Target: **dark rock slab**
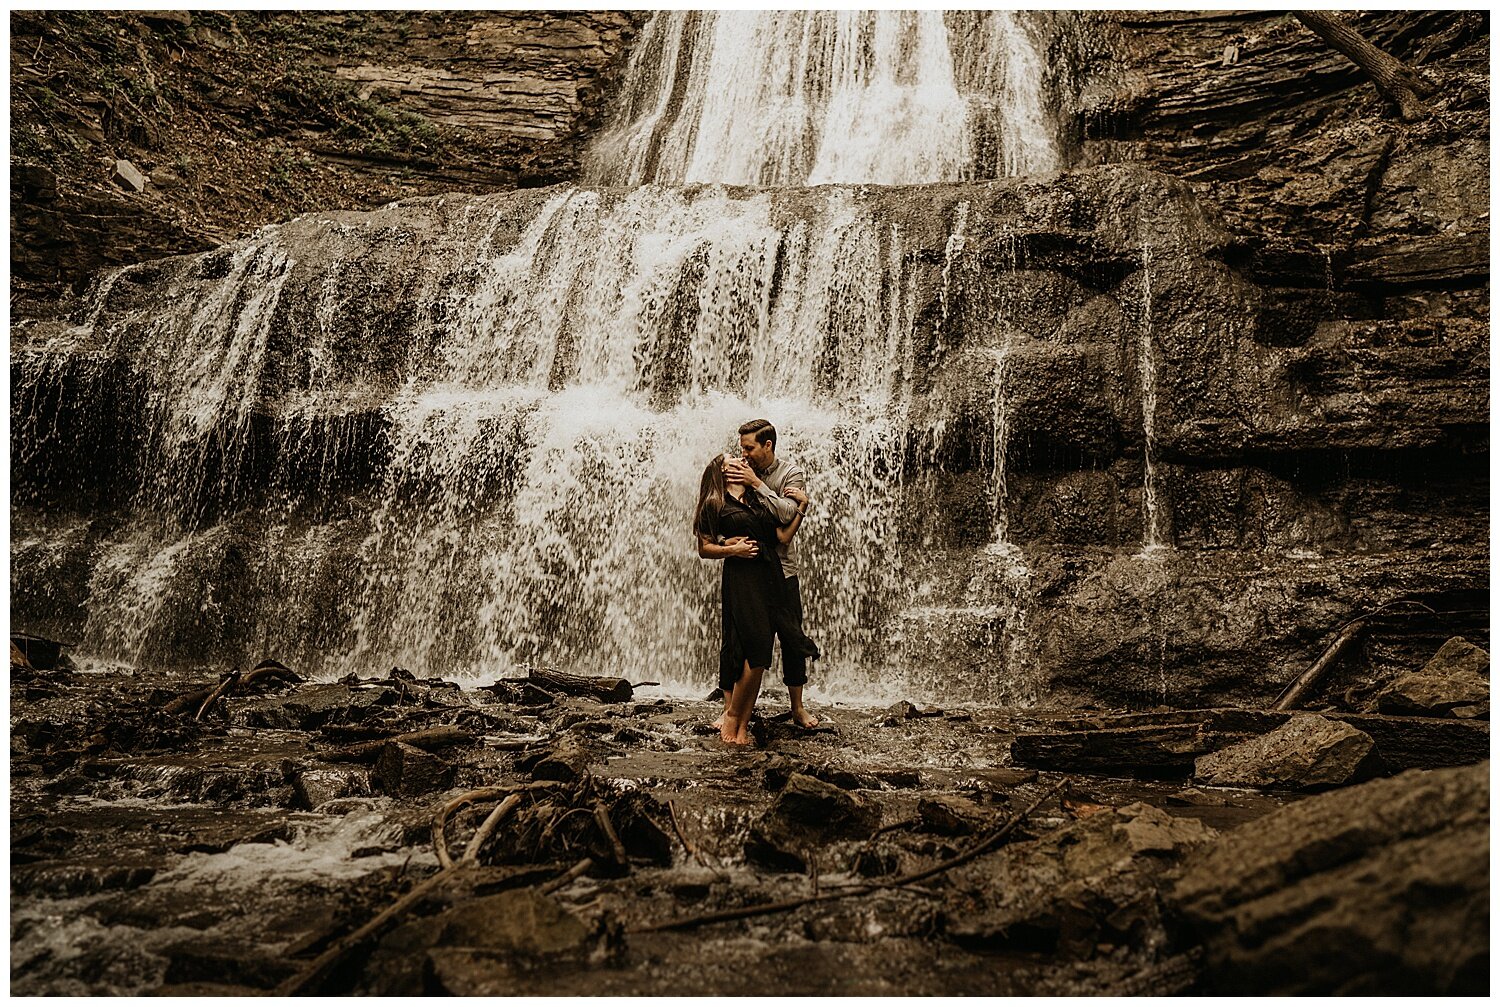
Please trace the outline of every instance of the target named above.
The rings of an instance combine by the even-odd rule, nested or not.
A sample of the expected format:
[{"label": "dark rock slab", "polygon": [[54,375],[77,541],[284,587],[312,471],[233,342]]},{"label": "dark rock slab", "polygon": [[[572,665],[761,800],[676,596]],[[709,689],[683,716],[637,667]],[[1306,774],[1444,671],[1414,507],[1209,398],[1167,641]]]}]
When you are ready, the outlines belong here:
[{"label": "dark rock slab", "polygon": [[168,984],[223,983],[266,990],[298,972],[300,964],[287,958],[270,956],[264,947],[241,945],[216,937],[211,940],[198,939],[177,943],[162,950],[169,961],[164,978]]},{"label": "dark rock slab", "polygon": [[772,870],[801,871],[808,869],[809,860],[832,841],[867,838],[880,825],[881,807],[874,802],[807,775],[793,774],[767,812],[752,824],[745,846],[746,857]]},{"label": "dark rock slab", "polygon": [[991,818],[979,804],[965,798],[951,795],[936,795],[921,800],[918,805],[918,814],[922,830],[948,836],[968,835],[980,830]]},{"label": "dark rock slab", "polygon": [[963,912],[948,911],[945,927],[948,937],[965,946],[995,949],[1090,952],[1098,942],[1122,943],[1126,933],[1161,930],[1155,887],[1168,868],[1188,852],[1211,842],[1216,832],[1194,819],[1176,818],[1156,807],[1138,803],[1088,816],[1036,840],[1009,846],[951,873],[952,882],[965,896]]},{"label": "dark rock slab", "polygon": [[1274,731],[1198,758],[1194,776],[1203,783],[1216,786],[1314,790],[1337,786],[1374,775],[1379,765],[1373,738],[1350,725],[1311,714],[1295,716]]},{"label": "dark rock slab", "polygon": [[383,746],[372,777],[385,793],[398,797],[412,797],[447,789],[454,784],[455,767],[438,756],[406,744],[393,741]]},{"label": "dark rock slab", "polygon": [[148,883],[166,864],[162,858],[112,856],[13,864],[11,870],[11,890],[13,895],[35,894],[53,898],[62,898],[138,888]]},{"label": "dark rock slab", "polygon": [[386,995],[414,995],[427,992],[427,982],[456,995],[500,994],[512,988],[504,980],[512,967],[588,950],[593,933],[590,927],[555,901],[532,890],[520,889],[465,901],[435,915],[409,921],[395,928],[384,938],[368,964],[362,981],[366,988]]},{"label": "dark rock slab", "polygon": [[1190,858],[1167,898],[1187,938],[1204,945],[1203,992],[1270,995],[1481,994],[1488,992],[1489,763],[1467,767],[1411,772],[1303,800],[1265,817],[1253,829],[1236,830]]},{"label": "dark rock slab", "polygon": [[564,736],[553,748],[538,755],[535,759],[519,762],[517,767],[529,772],[534,780],[552,780],[567,783],[577,779],[587,771],[588,767],[598,760],[598,756],[590,749],[572,737]]},{"label": "dark rock slab", "polygon": [[1190,775],[1196,758],[1244,738],[1242,734],[1229,735],[1210,729],[1203,723],[1185,723],[1018,735],[1011,744],[1011,761],[1017,765],[1037,768],[1153,778],[1164,778]]}]

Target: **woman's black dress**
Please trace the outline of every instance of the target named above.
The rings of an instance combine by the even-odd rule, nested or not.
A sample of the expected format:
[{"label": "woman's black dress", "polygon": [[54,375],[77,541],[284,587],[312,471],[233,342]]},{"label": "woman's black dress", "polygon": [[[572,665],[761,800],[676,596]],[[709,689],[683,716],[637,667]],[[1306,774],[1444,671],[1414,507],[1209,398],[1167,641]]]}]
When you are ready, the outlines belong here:
[{"label": "woman's black dress", "polygon": [[729,691],[741,677],[747,662],[751,668],[767,668],[771,664],[774,637],[781,636],[784,657],[789,651],[801,653],[814,660],[820,656],[816,644],[803,633],[793,612],[777,551],[776,526],[773,516],[749,493],[745,503],[726,494],[719,521],[719,534],[724,540],[742,535],[755,540],[759,547],[756,558],[725,558],[722,576],[722,614],[723,642],[721,648],[719,686]]}]

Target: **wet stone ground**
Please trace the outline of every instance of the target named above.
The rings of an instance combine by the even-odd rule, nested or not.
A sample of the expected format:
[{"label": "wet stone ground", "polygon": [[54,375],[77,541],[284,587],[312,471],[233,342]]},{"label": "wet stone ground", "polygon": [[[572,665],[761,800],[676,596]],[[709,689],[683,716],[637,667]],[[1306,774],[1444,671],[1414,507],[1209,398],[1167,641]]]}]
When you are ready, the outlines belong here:
[{"label": "wet stone ground", "polygon": [[[825,726],[804,733],[786,719],[784,694],[765,697],[754,750],[730,749],[707,726],[718,704],[636,692],[614,703],[525,682],[470,689],[394,671],[388,679],[305,684],[277,672],[247,676],[215,697],[213,676],[36,670],[12,667],[12,992],[16,994],[283,993],[421,994],[1125,994],[1284,989],[1213,937],[1247,904],[1243,893],[1193,888],[1194,866],[1305,805],[1309,817],[1279,851],[1300,863],[1297,847],[1358,812],[1313,807],[1361,788],[1321,795],[1194,785],[1191,759],[1130,757],[1119,769],[1021,767],[1012,757],[1015,738],[1067,738],[1080,717],[993,709],[819,709]],[[1419,988],[1463,989],[1479,967],[1469,960],[1437,963]],[[1463,789],[1438,773],[1416,773],[1364,785],[1388,788],[1415,777]],[[1391,843],[1442,838],[1448,817]],[[1307,879],[1285,872],[1283,896]],[[1472,884],[1452,897],[1468,907]]]}]

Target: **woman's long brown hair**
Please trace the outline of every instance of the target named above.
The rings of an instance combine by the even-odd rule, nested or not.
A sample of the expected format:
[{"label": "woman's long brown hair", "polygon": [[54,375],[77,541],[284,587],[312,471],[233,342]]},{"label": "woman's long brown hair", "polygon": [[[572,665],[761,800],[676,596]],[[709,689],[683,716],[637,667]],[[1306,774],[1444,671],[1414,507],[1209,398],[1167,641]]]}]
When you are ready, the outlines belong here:
[{"label": "woman's long brown hair", "polygon": [[694,519],[694,533],[714,541],[718,539],[720,517],[723,507],[727,486],[722,467],[725,456],[721,453],[713,458],[704,470],[700,484],[700,492]]}]

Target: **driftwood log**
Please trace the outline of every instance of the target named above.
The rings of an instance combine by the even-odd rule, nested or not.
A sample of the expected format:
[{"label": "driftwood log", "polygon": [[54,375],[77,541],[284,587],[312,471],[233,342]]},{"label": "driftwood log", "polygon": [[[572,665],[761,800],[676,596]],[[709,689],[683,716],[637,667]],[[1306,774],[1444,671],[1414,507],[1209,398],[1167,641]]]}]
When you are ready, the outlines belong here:
[{"label": "driftwood log", "polygon": [[603,703],[621,703],[630,701],[633,696],[633,686],[625,678],[580,676],[545,669],[531,670],[525,680],[553,695],[567,695],[588,698]]},{"label": "driftwood log", "polygon": [[318,753],[318,758],[323,761],[344,762],[372,762],[376,760],[385,746],[394,741],[427,751],[433,751],[474,740],[472,732],[460,727],[451,725],[441,725],[435,727],[378,738],[331,750]]},{"label": "driftwood log", "polygon": [[1311,667],[1283,690],[1272,707],[1277,710],[1295,709],[1320,681],[1328,670],[1359,636],[1365,627],[1367,621],[1362,618],[1347,624],[1334,640]]}]

